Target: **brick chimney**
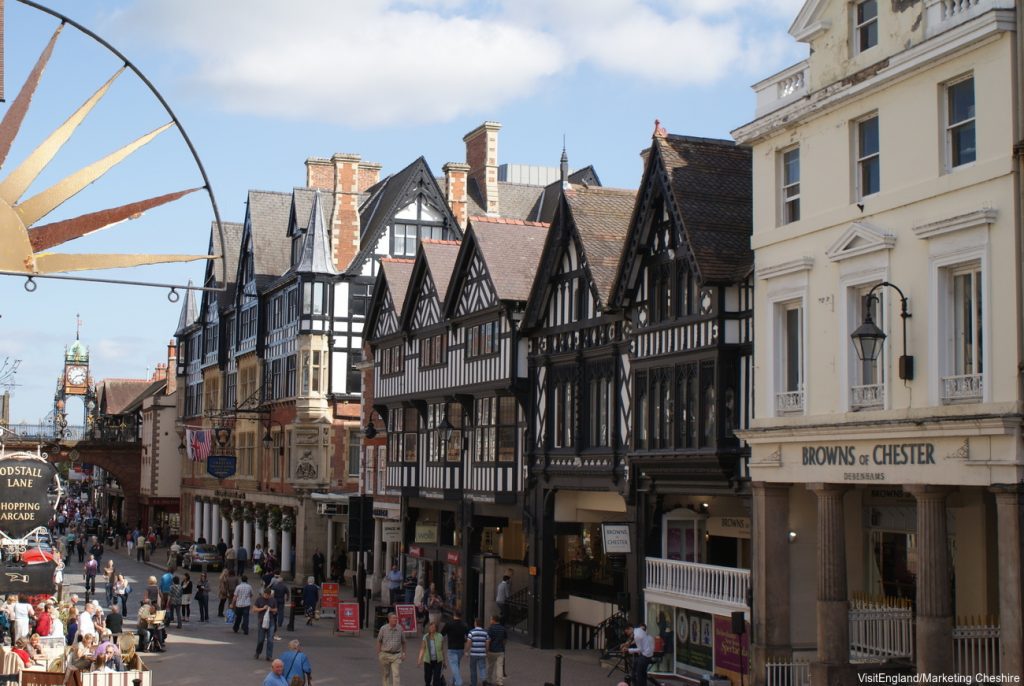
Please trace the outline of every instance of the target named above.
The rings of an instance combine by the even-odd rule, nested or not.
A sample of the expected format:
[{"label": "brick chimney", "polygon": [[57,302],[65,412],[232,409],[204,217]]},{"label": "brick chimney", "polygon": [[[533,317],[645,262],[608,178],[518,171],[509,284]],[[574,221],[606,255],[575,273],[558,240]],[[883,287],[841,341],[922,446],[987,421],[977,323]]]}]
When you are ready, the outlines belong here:
[{"label": "brick chimney", "polygon": [[445,174],[445,181],[446,199],[460,227],[465,228],[467,224],[468,214],[468,195],[467,182],[470,165],[462,163],[449,162],[442,167]]},{"label": "brick chimney", "polygon": [[334,190],[335,198],[334,221],[331,228],[332,248],[336,267],[340,272],[347,268],[359,249],[360,227],[359,213],[360,171],[360,158],[359,154],[335,153],[332,157],[335,182]]},{"label": "brick chimney", "polygon": [[166,379],[167,375],[167,367],[165,363],[157,363],[155,366],[154,371],[151,377],[150,381],[160,381]]},{"label": "brick chimney", "polygon": [[311,157],[306,160],[306,187],[313,188],[334,192],[335,188],[335,173],[334,166],[331,160],[322,158],[315,158]]},{"label": "brick chimney", "polygon": [[358,169],[358,190],[362,192],[379,182],[380,178],[380,174],[383,164],[374,162],[360,162]]},{"label": "brick chimney", "polygon": [[482,208],[488,216],[500,216],[498,190],[498,132],[501,127],[500,123],[487,121],[464,136],[466,148],[466,162],[470,168],[468,179],[475,181],[481,197]]},{"label": "brick chimney", "polygon": [[165,395],[173,395],[176,391],[177,352],[175,340],[171,339],[168,345],[167,352],[167,365],[165,372],[167,381],[165,389]]}]

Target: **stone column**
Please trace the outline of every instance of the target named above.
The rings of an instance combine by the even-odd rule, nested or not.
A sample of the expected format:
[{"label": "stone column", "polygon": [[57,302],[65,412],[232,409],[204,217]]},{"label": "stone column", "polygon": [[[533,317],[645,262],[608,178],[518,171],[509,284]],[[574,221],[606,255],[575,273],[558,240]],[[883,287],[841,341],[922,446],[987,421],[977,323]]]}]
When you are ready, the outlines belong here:
[{"label": "stone column", "polygon": [[222,518],[220,512],[220,506],[218,502],[214,502],[212,505],[211,514],[212,523],[211,528],[211,536],[209,540],[209,544],[217,545],[220,541],[222,537],[221,526]]},{"label": "stone column", "polygon": [[849,610],[846,560],[844,495],[849,488],[842,484],[817,483],[807,485],[817,496],[817,598],[816,609],[817,631],[817,659],[811,666],[812,683],[833,685],[854,683],[854,676],[849,664]]},{"label": "stone column", "polygon": [[228,515],[222,509],[221,520],[221,535],[229,547],[233,547],[234,543],[231,539],[232,530],[231,525],[231,521]]},{"label": "stone column", "polygon": [[268,528],[268,539],[266,548],[274,551],[276,557],[280,558],[280,550],[278,546],[278,530],[272,527]]},{"label": "stone column", "polygon": [[952,636],[953,614],[948,545],[946,499],[950,489],[942,486],[922,485],[911,485],[903,487],[914,496],[917,502],[917,536],[918,568],[916,582],[916,654],[918,674],[952,674],[954,669]]},{"label": "stone column", "polygon": [[327,580],[331,580],[331,571],[333,566],[334,554],[334,523],[329,516],[326,520],[326,539],[325,562],[325,576]]},{"label": "stone column", "polygon": [[753,567],[751,575],[753,604],[752,610],[751,671],[751,683],[760,684],[764,679],[766,661],[771,660],[790,660],[792,656],[790,621],[790,581],[789,502],[791,483],[752,483],[753,506],[752,537]]},{"label": "stone column", "polygon": [[242,539],[241,533],[242,525],[242,521],[232,521],[231,526],[231,538],[230,544],[232,547],[237,549],[241,543]]},{"label": "stone column", "polygon": [[1022,605],[1024,601],[1024,523],[1024,489],[1021,484],[993,486],[991,490],[995,493],[998,543],[998,585],[999,591],[1001,672],[1008,674],[1024,674],[1024,628],[1022,620]]},{"label": "stone column", "polygon": [[265,550],[265,533],[263,528],[259,522],[259,520],[257,520],[254,525],[254,533],[253,550],[255,549],[255,545],[260,544]]},{"label": "stone column", "polygon": [[252,556],[252,552],[254,548],[253,537],[253,522],[243,520],[242,527],[242,544],[247,553],[247,561],[251,562]]},{"label": "stone column", "polygon": [[213,519],[212,514],[212,510],[213,504],[209,501],[204,501],[203,504],[203,534],[202,534],[209,544],[210,543],[215,544],[216,542],[212,540],[212,523]]},{"label": "stone column", "polygon": [[197,498],[195,498],[193,504],[193,540],[197,541],[203,534],[202,521],[203,503]]},{"label": "stone column", "polygon": [[291,563],[292,531],[286,529],[281,531],[281,549],[280,562],[282,575],[286,575],[290,574],[292,570]]}]

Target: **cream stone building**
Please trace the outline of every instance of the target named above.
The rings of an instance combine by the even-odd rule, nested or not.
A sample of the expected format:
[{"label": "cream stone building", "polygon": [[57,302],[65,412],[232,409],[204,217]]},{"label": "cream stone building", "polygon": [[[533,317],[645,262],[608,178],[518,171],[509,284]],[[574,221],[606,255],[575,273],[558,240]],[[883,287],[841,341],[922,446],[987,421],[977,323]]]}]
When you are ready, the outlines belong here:
[{"label": "cream stone building", "polygon": [[[756,118],[733,133],[753,153],[755,282],[755,420],[743,436],[752,447],[754,581],[751,678],[754,683],[857,683],[856,672],[987,673],[1022,674],[1022,466],[1021,421],[1022,309],[1020,210],[1020,20],[1014,2],[1005,0],[846,1],[808,0],[789,32],[810,47],[810,58],[757,84]],[[865,348],[880,343],[877,359],[862,359],[851,339],[853,332],[866,333]]]}]

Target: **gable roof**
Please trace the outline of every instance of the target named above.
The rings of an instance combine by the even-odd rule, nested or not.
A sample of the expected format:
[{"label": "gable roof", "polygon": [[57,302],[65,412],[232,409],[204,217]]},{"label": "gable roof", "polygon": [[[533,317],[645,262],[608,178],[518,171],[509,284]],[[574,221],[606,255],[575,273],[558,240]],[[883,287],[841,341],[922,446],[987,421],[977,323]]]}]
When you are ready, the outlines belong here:
[{"label": "gable roof", "polygon": [[211,236],[210,243],[212,254],[222,254],[224,261],[224,280],[222,284],[220,271],[211,263],[207,270],[206,278],[204,283],[215,288],[224,287],[224,291],[219,293],[204,293],[204,300],[208,297],[216,297],[219,308],[228,307],[233,301],[235,288],[237,283],[238,261],[241,239],[244,228],[243,224],[235,222],[227,222],[221,221],[221,227],[223,232],[225,247],[221,249],[221,236],[217,228],[216,222],[211,222]]},{"label": "gable roof", "polygon": [[364,262],[374,254],[377,243],[398,210],[408,202],[419,184],[423,185],[425,192],[434,199],[437,209],[443,214],[445,227],[454,235],[461,238],[462,232],[436,179],[431,172],[425,158],[421,156],[400,171],[381,180],[366,191],[367,196],[360,207],[360,248],[350,264],[344,267],[344,274],[355,275],[359,273]]},{"label": "gable roof", "polygon": [[374,286],[365,324],[363,330],[367,339],[372,339],[380,313],[385,303],[385,296],[389,293],[396,317],[402,312],[414,265],[414,261],[410,259],[384,257],[380,261],[380,269]]},{"label": "gable roof", "polygon": [[307,225],[298,261],[294,268],[296,273],[338,275],[331,253],[331,243],[320,193],[315,191],[307,221]]},{"label": "gable roof", "polygon": [[831,27],[831,22],[820,18],[823,10],[828,0],[806,0],[788,32],[797,40],[803,42],[808,42]]},{"label": "gable roof", "polygon": [[461,245],[461,241],[422,240],[408,278],[402,305],[395,302],[396,310],[399,314],[400,330],[410,329],[415,315],[415,311],[422,284],[428,272],[434,284],[439,305],[443,309],[450,283],[453,281],[454,272]]},{"label": "gable roof", "polygon": [[108,415],[118,415],[126,413],[132,405],[154,385],[166,384],[166,380],[156,381],[141,379],[105,379],[99,384],[98,395],[99,406],[102,412]]},{"label": "gable roof", "polygon": [[525,301],[529,299],[530,292],[547,236],[548,226],[537,222],[486,217],[472,217],[469,222],[474,241],[486,265],[499,301]]},{"label": "gable roof", "polygon": [[753,264],[753,252],[750,245],[752,229],[752,177],[751,150],[736,145],[733,141],[670,135],[654,138],[654,146],[660,154],[651,157],[661,160],[669,185],[675,210],[680,218],[684,237],[690,248],[701,280],[705,283],[726,283],[741,279],[749,273]]},{"label": "gable roof", "polygon": [[602,306],[607,307],[613,290],[636,197],[636,191],[623,189],[574,187],[563,194],[572,213],[572,219],[581,242],[593,283],[597,290]]},{"label": "gable roof", "polygon": [[[497,181],[499,200],[500,216],[504,218],[550,223],[557,205],[562,180],[558,180],[545,186],[501,181]],[[467,216],[486,216],[480,191],[475,179],[469,179],[467,186]],[[573,185],[601,186],[600,181],[593,166],[589,165],[568,175],[568,182]]]},{"label": "gable roof", "polygon": [[179,335],[196,323],[199,315],[193,288],[193,281],[190,279],[187,284],[188,287],[185,292],[185,298],[180,312],[176,335]]},{"label": "gable roof", "polygon": [[304,187],[295,187],[292,192],[292,205],[289,219],[288,234],[290,238],[297,233],[303,233],[308,230],[314,197],[318,194],[326,195],[321,199],[322,209],[325,226],[332,226],[335,207],[333,200],[333,193],[312,188]]},{"label": "gable roof", "polygon": [[292,199],[292,193],[249,190],[248,196],[247,217],[251,232],[251,248],[253,252],[256,284],[259,291],[288,271],[290,264],[290,240],[287,235]]}]

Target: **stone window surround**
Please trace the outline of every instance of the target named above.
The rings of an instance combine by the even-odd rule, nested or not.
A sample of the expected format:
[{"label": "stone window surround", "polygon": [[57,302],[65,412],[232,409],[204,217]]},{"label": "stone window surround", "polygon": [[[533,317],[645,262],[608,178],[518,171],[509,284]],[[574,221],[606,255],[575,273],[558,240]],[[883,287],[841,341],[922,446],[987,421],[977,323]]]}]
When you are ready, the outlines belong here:
[{"label": "stone window surround", "polygon": [[[768,339],[769,349],[765,357],[772,361],[772,371],[769,377],[768,401],[769,411],[768,416],[781,417],[807,413],[809,399],[806,383],[808,332],[809,274],[814,262],[813,257],[802,257],[786,262],[757,268],[756,276],[759,281],[766,281],[765,290],[771,314],[769,321],[770,329]],[[778,314],[782,306],[798,301],[803,310],[801,363],[805,371],[804,384],[803,412],[779,414],[775,408],[776,395],[781,384],[781,367],[778,363],[778,355],[781,348],[781,338],[783,332]]]}]

